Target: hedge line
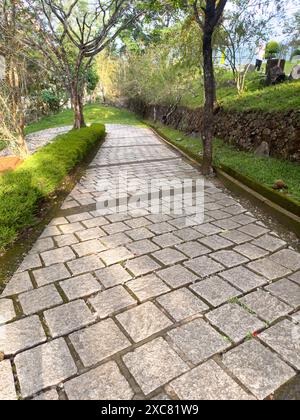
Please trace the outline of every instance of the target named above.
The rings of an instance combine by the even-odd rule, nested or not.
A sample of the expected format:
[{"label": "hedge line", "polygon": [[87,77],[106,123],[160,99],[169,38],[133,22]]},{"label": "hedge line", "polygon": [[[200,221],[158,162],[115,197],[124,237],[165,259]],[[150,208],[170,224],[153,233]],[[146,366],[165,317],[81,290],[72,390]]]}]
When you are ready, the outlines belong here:
[{"label": "hedge line", "polygon": [[105,126],[100,124],[95,124],[89,127],[78,130],[73,130],[66,134],[60,136],[52,143],[42,148],[36,153],[30,157],[19,167],[14,171],[6,173],[0,177],[0,251],[15,240],[21,230],[34,224],[40,201],[48,196],[56,190],[66,176],[91,150],[91,149],[105,137]]}]

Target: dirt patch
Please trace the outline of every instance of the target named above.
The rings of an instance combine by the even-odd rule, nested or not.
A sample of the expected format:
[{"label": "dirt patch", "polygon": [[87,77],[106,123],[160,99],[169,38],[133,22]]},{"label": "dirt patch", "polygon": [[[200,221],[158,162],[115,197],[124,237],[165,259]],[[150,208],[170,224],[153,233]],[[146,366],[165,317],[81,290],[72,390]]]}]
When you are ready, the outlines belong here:
[{"label": "dirt patch", "polygon": [[23,160],[18,157],[14,156],[11,156],[7,157],[0,157],[0,173],[3,173],[9,170],[13,170],[23,163]]}]

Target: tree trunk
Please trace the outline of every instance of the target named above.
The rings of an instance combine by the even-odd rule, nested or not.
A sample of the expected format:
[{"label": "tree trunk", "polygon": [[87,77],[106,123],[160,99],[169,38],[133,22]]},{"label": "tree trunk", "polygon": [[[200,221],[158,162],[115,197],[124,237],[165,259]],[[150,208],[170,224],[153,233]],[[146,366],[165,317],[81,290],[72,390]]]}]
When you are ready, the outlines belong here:
[{"label": "tree trunk", "polygon": [[213,171],[212,165],[213,155],[213,145],[214,123],[214,104],[216,96],[216,90],[213,63],[213,57],[212,40],[213,32],[209,29],[205,29],[203,39],[203,48],[204,70],[204,77],[205,99],[203,123],[202,142],[203,140],[203,156],[202,171],[204,175],[210,175]]},{"label": "tree trunk", "polygon": [[75,82],[72,87],[72,105],[74,113],[74,129],[79,129],[85,127],[86,127],[83,110],[82,95],[78,86],[78,82]]}]

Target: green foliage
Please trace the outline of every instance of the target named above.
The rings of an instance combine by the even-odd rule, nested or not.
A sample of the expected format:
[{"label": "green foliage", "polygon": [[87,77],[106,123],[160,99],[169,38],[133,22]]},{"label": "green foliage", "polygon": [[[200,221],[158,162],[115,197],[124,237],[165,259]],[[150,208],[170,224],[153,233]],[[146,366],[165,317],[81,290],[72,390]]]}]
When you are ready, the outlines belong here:
[{"label": "green foliage", "polygon": [[34,224],[40,201],[46,198],[56,190],[65,177],[88,153],[92,148],[104,138],[105,134],[105,125],[95,124],[90,127],[72,131],[64,135],[58,136],[54,142],[42,148],[35,154],[29,158],[19,167],[14,171],[8,172],[0,177],[0,249],[2,249],[13,241],[21,230]]},{"label": "green foliage", "polygon": [[54,94],[51,90],[44,90],[41,92],[41,96],[42,100],[47,106],[51,112],[58,112],[60,108],[60,98]]},{"label": "green foliage", "polygon": [[[257,182],[264,186],[271,188],[276,180],[281,179],[289,186],[289,196],[294,199],[300,202],[300,173],[298,164],[283,160],[272,158],[264,158],[258,157],[251,153],[239,151],[233,147],[225,143],[219,139],[214,139],[214,164],[220,166],[224,165]],[[168,138],[174,144],[179,147],[196,156],[203,150],[201,141],[192,137],[183,135],[180,131],[158,124],[157,126],[160,132]]]},{"label": "green foliage", "polygon": [[291,57],[291,59],[296,56],[300,56],[300,48],[296,49],[292,52]]},{"label": "green foliage", "polygon": [[280,44],[276,41],[272,40],[267,44],[266,49],[265,55],[266,59],[276,58],[276,57],[280,52]]}]

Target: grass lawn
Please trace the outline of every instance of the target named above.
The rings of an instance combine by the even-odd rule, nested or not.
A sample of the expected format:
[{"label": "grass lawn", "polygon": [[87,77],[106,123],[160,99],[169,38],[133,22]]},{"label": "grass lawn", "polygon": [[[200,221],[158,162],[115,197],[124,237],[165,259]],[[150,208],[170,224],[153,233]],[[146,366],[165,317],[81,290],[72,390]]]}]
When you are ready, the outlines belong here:
[{"label": "grass lawn", "polygon": [[[232,72],[223,72],[216,75],[217,83],[217,89],[218,101],[225,109],[241,111],[255,110],[266,111],[279,111],[300,110],[300,81],[287,81],[279,85],[267,87],[261,83],[264,78],[264,74],[254,73],[249,73],[246,84],[245,92],[238,96],[235,86],[228,86],[228,82],[232,79]],[[203,106],[204,101],[203,94],[203,88],[199,82],[195,81],[193,88],[193,92],[199,92],[199,95],[195,96],[189,92],[184,95],[181,104],[192,109]]]},{"label": "grass lawn", "polygon": [[[112,107],[100,105],[100,104],[85,105],[84,112],[87,123],[118,124],[139,125],[143,125],[136,115],[128,111]],[[37,122],[31,124],[26,127],[26,134],[28,134],[50,128],[71,125],[73,124],[73,112],[70,110],[66,110],[57,114],[43,118]]]},{"label": "grass lawn", "polygon": [[[253,155],[252,153],[239,151],[217,138],[214,142],[214,161],[215,165],[225,165],[261,184],[271,188],[277,180],[282,180],[289,186],[289,196],[300,202],[300,172],[298,164],[274,158],[260,158]],[[189,136],[185,136],[182,132],[156,123],[156,127],[174,144],[188,150],[194,154],[199,155],[202,151],[202,144],[199,139],[196,139]]]}]

